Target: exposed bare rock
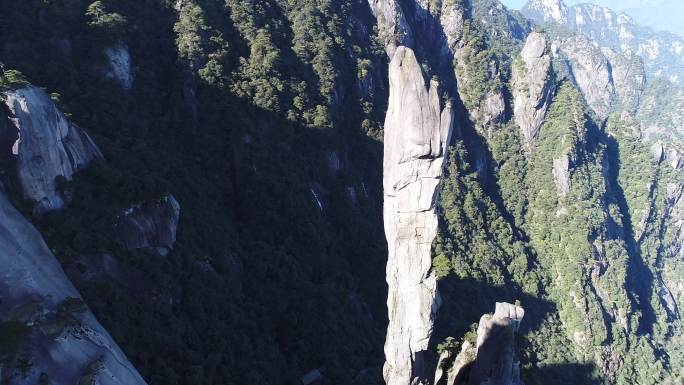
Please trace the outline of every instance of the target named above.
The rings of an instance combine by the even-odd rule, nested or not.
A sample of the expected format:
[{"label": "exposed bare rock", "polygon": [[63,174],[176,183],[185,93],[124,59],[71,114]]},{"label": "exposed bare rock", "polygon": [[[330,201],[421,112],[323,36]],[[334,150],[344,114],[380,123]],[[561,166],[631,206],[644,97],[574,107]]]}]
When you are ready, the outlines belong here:
[{"label": "exposed bare rock", "polygon": [[487,125],[491,123],[499,123],[503,122],[504,118],[505,108],[505,103],[504,98],[502,92],[498,91],[494,91],[487,94],[485,105],[485,111],[486,109],[484,125]]},{"label": "exposed bare rock", "polygon": [[449,77],[453,76],[452,61],[461,41],[464,24],[467,18],[468,7],[462,2],[445,1],[411,0],[407,1],[385,0],[368,0],[372,12],[377,20],[380,39],[384,44],[386,53],[391,61],[397,46],[404,46],[412,49],[421,54],[421,60],[428,60],[432,70],[439,75]]},{"label": "exposed bare rock", "polygon": [[671,291],[664,282],[659,282],[658,294],[668,313],[672,318],[679,318],[679,313],[677,303]]},{"label": "exposed bare rock", "polygon": [[479,323],[477,334],[476,358],[471,370],[469,384],[474,385],[511,385],[520,383],[518,364],[514,360],[514,348],[515,342],[514,338],[524,315],[524,311],[521,307],[505,303],[497,303],[495,313],[491,315],[483,315]]},{"label": "exposed bare rock", "polygon": [[431,249],[438,222],[435,209],[446,148],[453,126],[453,113],[450,103],[441,108],[437,92],[438,84],[433,80],[428,85],[412,50],[404,47],[398,47],[390,63],[389,75],[390,89],[388,108],[384,128],[384,173],[383,177],[384,195],[384,221],[389,253],[387,267],[389,321],[385,348],[386,362],[384,368],[384,377],[388,385],[403,385],[427,382],[426,366],[423,360],[432,331],[435,313],[439,305],[435,276],[431,271]]},{"label": "exposed bare rock", "polygon": [[610,63],[611,75],[616,93],[618,105],[625,111],[634,114],[637,110],[639,106],[641,97],[645,89],[646,83],[646,75],[644,66],[639,56],[630,51],[624,53],[620,53],[608,48],[603,48],[602,52]]},{"label": "exposed bare rock", "polygon": [[568,8],[561,0],[532,0],[527,3],[523,9],[523,12],[530,18],[540,22],[556,23],[565,24],[568,18]]},{"label": "exposed bare rock", "polygon": [[[514,361],[515,335],[524,316],[524,308],[507,303],[496,303],[495,314],[486,314],[481,317],[477,331],[477,341],[474,347],[467,339],[462,345],[460,352],[454,358],[454,352],[447,350],[441,355],[435,377],[434,385],[522,385],[520,378],[519,364]],[[449,368],[444,376],[445,368]]]},{"label": "exposed bare rock", "polygon": [[[42,373],[46,373],[51,385],[70,385],[82,383],[95,383],[103,385],[144,385],[144,381],[103,327],[99,323],[88,309],[39,234],[11,205],[4,196],[0,195],[0,283],[0,321],[14,323],[22,331],[17,344],[11,347],[11,354],[0,357],[0,383],[12,385],[38,385]],[[22,375],[17,365],[21,359],[29,360],[31,364]]]},{"label": "exposed bare rock", "polygon": [[684,166],[682,157],[678,151],[672,148],[671,148],[667,150],[665,157],[665,161],[672,169],[676,170],[680,170]]},{"label": "exposed bare rock", "polygon": [[568,155],[565,155],[559,158],[553,160],[553,172],[554,180],[559,197],[565,197],[569,193],[570,189],[570,160]]},{"label": "exposed bare rock", "polygon": [[172,249],[176,239],[176,231],[180,214],[180,205],[172,194],[166,194],[161,199],[141,203],[131,206],[115,218],[113,228],[115,240],[128,250],[139,249],[144,249],[155,251],[161,255],[165,255]]},{"label": "exposed bare rock", "polygon": [[453,52],[458,40],[462,33],[463,26],[466,19],[465,10],[459,7],[454,6],[450,1],[442,1],[442,8],[440,16],[440,22],[447,40],[447,46],[451,49],[446,52],[447,54]]},{"label": "exposed bare rock", "polygon": [[543,122],[552,97],[555,86],[551,78],[551,58],[547,48],[547,42],[545,36],[538,32],[532,32],[528,36],[521,52],[522,65],[525,68],[513,68],[513,91],[515,120],[521,130],[528,148],[532,148],[535,139]]},{"label": "exposed bare rock", "polygon": [[18,133],[14,125],[10,120],[9,116],[11,115],[6,105],[0,103],[0,162],[8,160],[12,158],[12,148],[18,137]]},{"label": "exposed bare rock", "polygon": [[684,79],[684,39],[680,36],[667,32],[656,32],[649,28],[640,26],[629,16],[622,12],[616,12],[608,8],[587,2],[570,6],[566,6],[562,0],[531,0],[523,7],[522,12],[536,22],[545,23],[556,23],[587,36],[603,47],[607,47],[619,52],[631,51],[643,59],[646,71],[650,77],[663,77],[673,82],[681,84]]},{"label": "exposed bare rock", "polygon": [[597,115],[603,118],[607,117],[613,108],[616,98],[616,93],[611,73],[610,63],[603,54],[601,50],[594,42],[583,36],[577,35],[569,38],[558,39],[553,42],[568,63],[571,80],[576,84],[588,104]]},{"label": "exposed bare rock", "polygon": [[37,87],[30,86],[13,91],[4,92],[5,103],[12,116],[10,120],[17,139],[12,146],[10,156],[16,158],[16,174],[25,198],[37,202],[36,211],[41,212],[63,208],[65,200],[55,183],[58,176],[70,180],[74,173],[86,166],[89,162],[102,156],[98,148],[86,133],[80,128],[68,121],[45,92]]},{"label": "exposed bare rock", "polygon": [[555,38],[551,44],[554,72],[572,81],[580,91],[589,107],[601,118],[606,118],[611,112],[622,111],[634,115],[639,109],[644,94],[646,90],[646,73],[641,58],[637,55],[630,51],[621,52],[605,47],[601,47],[585,36],[579,35],[564,36]]},{"label": "exposed bare rock", "polygon": [[133,86],[133,77],[131,69],[131,59],[128,47],[123,43],[120,42],[112,46],[105,48],[104,53],[107,59],[108,68],[106,74],[107,77],[117,82],[123,89],[128,90]]},{"label": "exposed bare rock", "polygon": [[389,58],[393,57],[394,53],[398,46],[402,46],[413,47],[414,43],[413,37],[413,33],[399,2],[392,0],[368,0],[371,9],[377,20],[377,24],[379,29],[379,36],[384,44],[386,52]]},{"label": "exposed bare rock", "polygon": [[651,147],[651,153],[653,157],[653,161],[657,164],[659,164],[662,162],[664,154],[664,149],[662,144],[660,143],[654,143]]},{"label": "exposed bare rock", "polygon": [[[664,262],[664,270],[662,276],[663,283],[662,284],[667,291],[665,294],[671,298],[666,298],[666,306],[670,308],[670,316],[674,318],[681,318],[680,308],[681,310],[684,305],[684,282],[681,278],[681,273],[678,273],[677,270],[681,271],[684,261],[675,259],[669,259]],[[670,304],[667,303],[671,300]]]},{"label": "exposed bare rock", "polygon": [[[670,319],[680,319],[680,308],[684,303],[684,284],[681,279],[681,272],[684,265],[684,184],[680,180],[684,167],[684,162],[678,149],[673,148],[664,143],[656,142],[650,147],[655,161],[659,161],[662,167],[666,167],[674,178],[663,178],[663,187],[665,191],[664,210],[664,226],[659,229],[664,232],[664,252],[662,260],[662,269],[657,271],[654,284],[658,296]],[[667,171],[664,175],[668,175]]]},{"label": "exposed bare rock", "polygon": [[[467,340],[462,343],[460,352],[454,358],[454,353],[450,350],[445,350],[440,357],[436,371],[434,385],[446,385],[465,384],[470,369],[475,359],[476,352],[474,346]],[[448,365],[448,371],[446,369]]]},{"label": "exposed bare rock", "polygon": [[479,0],[477,1],[471,1],[472,20],[478,20],[486,29],[490,35],[495,39],[502,39],[510,42],[514,44],[520,43],[521,48],[526,37],[533,29],[531,21],[523,16],[519,11],[511,9],[503,5],[501,1],[497,0]]}]

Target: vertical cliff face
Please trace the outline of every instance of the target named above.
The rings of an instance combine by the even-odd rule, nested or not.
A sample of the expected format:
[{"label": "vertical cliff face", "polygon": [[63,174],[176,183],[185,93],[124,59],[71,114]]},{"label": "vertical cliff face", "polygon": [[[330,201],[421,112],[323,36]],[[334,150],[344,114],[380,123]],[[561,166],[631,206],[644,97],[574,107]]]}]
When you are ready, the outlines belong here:
[{"label": "vertical cliff face", "polygon": [[36,210],[40,212],[63,208],[65,203],[56,183],[56,178],[61,177],[70,180],[73,174],[93,160],[102,156],[96,145],[82,129],[69,122],[46,93],[38,87],[31,86],[4,93],[4,101],[11,115],[10,120],[13,126],[7,134],[16,139],[11,148],[11,154],[4,154],[16,160],[16,177],[25,198],[37,203]]},{"label": "vertical cliff face", "polygon": [[78,384],[124,385],[144,385],[144,381],[110,336],[84,304],[79,294],[67,278],[57,260],[52,254],[38,232],[11,205],[4,196],[0,194],[0,293],[0,326],[4,336],[10,336],[11,346],[3,346],[0,358],[0,383],[15,385],[46,383],[57,385]]},{"label": "vertical cliff face", "polygon": [[637,55],[630,51],[623,54],[608,48],[603,48],[602,52],[610,63],[611,71],[611,75],[615,88],[619,108],[630,113],[635,113],[639,106],[646,83],[646,75],[643,63]]},{"label": "vertical cliff face", "polygon": [[387,385],[402,385],[420,383],[427,383],[426,367],[423,361],[431,334],[436,310],[439,306],[435,275],[431,271],[431,246],[436,235],[438,220],[435,207],[446,147],[453,127],[453,112],[449,103],[442,107],[437,91],[438,85],[434,80],[427,84],[413,50],[400,46],[396,50],[390,64],[389,74],[390,92],[388,109],[384,126],[384,158],[383,162],[384,216],[385,232],[388,244],[388,256],[387,269],[389,322],[385,347],[386,363],[383,371]]},{"label": "vertical cliff face", "polygon": [[369,4],[373,13],[376,17],[379,30],[379,36],[383,43],[388,56],[392,58],[396,49],[400,45],[411,47],[414,45],[413,34],[403,11],[399,3],[394,0],[369,0]]},{"label": "vertical cliff face", "polygon": [[554,43],[554,52],[564,58],[569,68],[569,77],[581,91],[587,104],[592,108],[597,115],[604,118],[612,111],[616,97],[615,87],[612,76],[610,63],[597,46],[589,39],[580,35],[565,39],[557,39]]},{"label": "vertical cliff face", "polygon": [[515,335],[524,316],[524,308],[506,303],[496,303],[494,315],[486,314],[480,319],[477,331],[477,338],[475,360],[471,371],[469,385],[521,385],[518,363],[514,361]]},{"label": "vertical cliff face", "polygon": [[117,82],[123,89],[127,90],[131,89],[134,80],[131,69],[131,59],[128,47],[124,43],[120,42],[112,46],[105,48],[104,53],[107,59],[107,68],[105,76]]},{"label": "vertical cliff face", "polygon": [[513,84],[514,110],[515,120],[521,130],[523,136],[528,147],[532,147],[535,138],[542,124],[553,93],[554,87],[551,77],[551,59],[548,51],[546,38],[542,33],[532,32],[527,38],[521,53],[521,63],[513,71]]}]

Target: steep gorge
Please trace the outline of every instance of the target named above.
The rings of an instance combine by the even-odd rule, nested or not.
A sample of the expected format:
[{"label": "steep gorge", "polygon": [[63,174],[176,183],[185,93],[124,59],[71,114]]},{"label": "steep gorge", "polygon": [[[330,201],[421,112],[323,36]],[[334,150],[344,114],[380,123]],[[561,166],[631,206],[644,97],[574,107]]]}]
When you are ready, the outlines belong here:
[{"label": "steep gorge", "polygon": [[[494,0],[245,1],[233,0],[33,2],[0,3],[0,60],[46,90],[18,81],[14,70],[0,71],[0,138],[3,193],[40,231],[51,249],[40,252],[56,271],[55,256],[86,302],[67,301],[77,320],[108,337],[92,317],[99,319],[149,384],[271,384],[276,383],[369,384],[568,384],[677,383],[684,363],[680,312],[684,305],[682,246],[682,148],[677,140],[678,93],[667,93],[670,103],[657,104],[659,90],[673,85],[655,82],[641,56],[594,44],[590,37],[549,26],[535,29],[530,21]],[[54,383],[73,383],[74,373],[62,377],[38,354],[22,378],[25,357],[0,351],[0,375],[11,384],[42,381],[44,369]],[[123,355],[109,339],[104,361],[86,359],[101,374],[121,370],[106,357]],[[14,312],[0,307],[2,322],[29,324]],[[30,228],[18,214],[8,215],[7,228]],[[46,313],[72,314],[51,303]],[[45,135],[19,137],[39,127]]]}]

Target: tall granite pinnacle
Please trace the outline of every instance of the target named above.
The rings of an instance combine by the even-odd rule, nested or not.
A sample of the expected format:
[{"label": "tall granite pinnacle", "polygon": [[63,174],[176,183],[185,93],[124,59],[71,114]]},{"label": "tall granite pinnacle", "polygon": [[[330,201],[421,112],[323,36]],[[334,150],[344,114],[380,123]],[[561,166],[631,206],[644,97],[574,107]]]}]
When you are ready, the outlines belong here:
[{"label": "tall granite pinnacle", "polygon": [[423,359],[432,331],[434,317],[439,304],[435,275],[431,271],[431,247],[437,231],[438,220],[435,209],[446,148],[453,126],[453,111],[449,102],[441,109],[437,81],[431,81],[427,85],[413,50],[399,45],[390,62],[389,76],[390,88],[389,103],[384,128],[384,224],[389,253],[387,267],[389,325],[385,345],[386,362],[384,368],[385,381],[389,385],[401,385],[426,383],[427,374]]}]

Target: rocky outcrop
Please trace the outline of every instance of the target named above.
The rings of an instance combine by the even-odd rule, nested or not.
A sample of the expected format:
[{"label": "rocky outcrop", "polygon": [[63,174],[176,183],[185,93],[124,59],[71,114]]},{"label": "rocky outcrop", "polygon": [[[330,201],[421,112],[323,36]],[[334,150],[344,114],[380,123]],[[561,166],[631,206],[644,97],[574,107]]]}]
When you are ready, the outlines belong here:
[{"label": "rocky outcrop", "polygon": [[612,111],[616,97],[616,93],[611,72],[611,65],[598,46],[584,36],[577,35],[569,38],[556,39],[552,44],[552,52],[564,60],[568,68],[567,72],[570,78],[581,92],[586,102],[599,117],[604,118]]},{"label": "rocky outcrop", "polygon": [[[435,385],[522,385],[520,378],[519,364],[514,360],[515,336],[524,315],[524,308],[507,303],[496,303],[494,314],[486,314],[481,317],[477,331],[477,338],[475,346],[469,341],[464,341],[460,352],[454,356],[453,352],[445,351],[440,358],[435,379]],[[448,366],[447,375],[444,377],[444,369]]]},{"label": "rocky outcrop", "polygon": [[413,47],[414,44],[413,33],[399,2],[392,0],[368,0],[371,9],[377,20],[378,31],[379,37],[383,43],[388,57],[392,58],[398,46],[402,46]]},{"label": "rocky outcrop", "polygon": [[386,53],[391,61],[398,46],[410,48],[417,52],[421,59],[431,67],[431,71],[444,79],[453,78],[453,59],[455,52],[462,48],[461,40],[463,27],[468,17],[468,6],[460,2],[444,1],[434,2],[423,0],[398,1],[394,0],[368,0],[371,10],[377,21],[380,39],[384,44]]},{"label": "rocky outcrop", "polygon": [[630,17],[624,13],[616,12],[604,7],[594,4],[579,4],[567,7],[562,0],[530,0],[522,10],[524,14],[539,23],[556,23],[587,36],[603,47],[607,47],[619,52],[632,51],[643,59],[649,77],[663,77],[673,82],[681,84],[684,80],[684,38],[674,34],[665,32],[656,32],[648,28],[640,26]]},{"label": "rocky outcrop", "polygon": [[646,73],[642,61],[637,55],[630,51],[624,53],[620,53],[608,48],[603,48],[601,51],[610,63],[611,71],[611,76],[617,96],[617,105],[624,111],[634,114],[637,110],[639,106],[641,97],[645,89],[646,83]]},{"label": "rocky outcrop", "polygon": [[[667,218],[666,237],[668,241],[665,245],[665,257],[662,261],[663,267],[659,284],[658,293],[669,314],[673,318],[680,318],[680,310],[684,304],[684,283],[681,278],[681,271],[684,271],[684,184],[680,181],[669,181],[665,187],[665,199]],[[666,150],[663,158],[664,166],[671,168],[678,174],[684,172],[683,160],[678,151],[671,149]]]},{"label": "rocky outcrop", "polygon": [[516,385],[520,383],[518,363],[514,362],[514,356],[515,336],[524,315],[524,311],[521,307],[505,303],[496,303],[494,315],[485,314],[480,320],[477,333],[476,357],[471,370],[469,384],[474,385]]},{"label": "rocky outcrop", "polygon": [[140,203],[129,207],[114,219],[113,231],[115,240],[125,248],[129,250],[138,249],[144,249],[155,252],[161,255],[165,255],[172,249],[176,239],[176,231],[180,214],[180,205],[172,194],[167,194],[158,200]]},{"label": "rocky outcrop", "polygon": [[556,187],[557,193],[560,198],[565,197],[569,193],[570,189],[570,156],[567,154],[553,160],[553,166],[552,173]]},{"label": "rocky outcrop", "polygon": [[520,55],[522,61],[513,71],[513,91],[515,120],[520,128],[527,147],[531,149],[538,132],[543,122],[553,94],[554,84],[552,79],[551,58],[548,51],[546,38],[542,33],[532,32],[528,36]]},{"label": "rocky outcrop", "polygon": [[131,89],[133,82],[133,76],[131,70],[131,59],[128,47],[120,42],[112,46],[104,49],[104,53],[107,59],[107,69],[105,75],[119,84],[123,89],[127,90]]},{"label": "rocky outcrop", "polygon": [[144,381],[113,340],[88,309],[39,234],[11,205],[4,196],[0,195],[0,286],[0,328],[13,333],[12,346],[3,346],[3,353],[0,357],[0,383],[12,385],[30,385],[48,383],[54,385],[92,384],[113,385],[144,385]]},{"label": "rocky outcrop", "polygon": [[18,137],[17,131],[9,117],[11,115],[6,105],[0,103],[0,162],[5,162],[11,160],[12,156],[12,148]]},{"label": "rocky outcrop", "polygon": [[501,1],[497,0],[480,0],[471,2],[472,16],[472,20],[479,20],[482,25],[486,27],[487,32],[494,38],[498,40],[506,40],[522,46],[527,36],[532,30],[532,22],[523,16],[519,11],[511,9],[503,5]]},{"label": "rocky outcrop", "polygon": [[16,177],[21,188],[24,198],[36,202],[36,211],[41,212],[64,208],[65,198],[56,185],[57,178],[71,179],[74,173],[86,166],[89,162],[102,156],[96,145],[82,129],[68,121],[45,92],[37,87],[30,86],[13,91],[4,92],[4,101],[11,116],[12,128],[10,134],[16,139],[12,145],[10,157],[16,159]]},{"label": "rocky outcrop", "polygon": [[522,12],[528,17],[538,22],[566,23],[568,19],[568,15],[569,11],[567,6],[560,0],[531,0],[523,7]]},{"label": "rocky outcrop", "polygon": [[437,82],[432,81],[427,84],[413,51],[405,47],[398,47],[390,63],[389,73],[390,93],[387,113],[384,126],[384,149],[383,172],[384,202],[384,225],[389,251],[387,266],[389,324],[385,346],[386,362],[384,368],[384,377],[388,385],[403,385],[427,382],[427,368],[424,361],[436,311],[439,306],[435,275],[431,271],[431,246],[436,233],[438,220],[435,208],[446,149],[453,127],[453,113],[450,103],[441,107]]}]

